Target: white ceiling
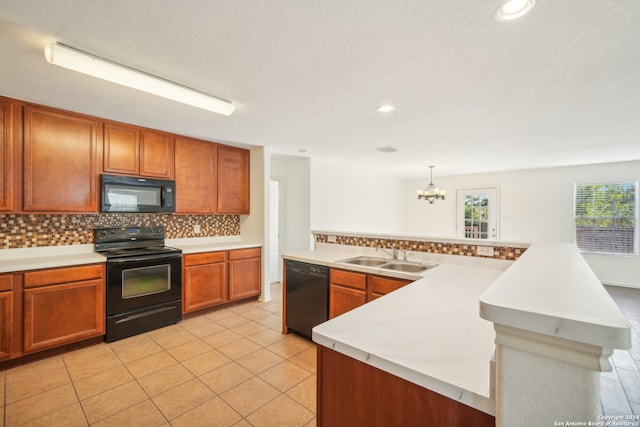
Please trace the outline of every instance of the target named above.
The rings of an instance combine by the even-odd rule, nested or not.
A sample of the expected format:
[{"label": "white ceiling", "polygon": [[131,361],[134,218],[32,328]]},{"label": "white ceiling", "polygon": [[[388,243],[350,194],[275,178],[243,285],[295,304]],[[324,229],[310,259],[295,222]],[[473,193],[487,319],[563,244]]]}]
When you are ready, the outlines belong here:
[{"label": "white ceiling", "polygon": [[[99,0],[0,0],[0,95],[220,142],[272,147],[273,152],[332,159],[386,171],[402,177],[426,176],[428,163],[436,165],[434,176],[640,159],[640,0],[538,0],[532,13],[512,23],[498,23],[492,17],[501,0]],[[53,40],[232,101],[238,106],[235,115],[226,117],[139,92],[47,64],[42,48]],[[385,115],[375,112],[377,105],[392,103],[397,110]],[[394,146],[398,152],[382,154],[375,147]]]}]

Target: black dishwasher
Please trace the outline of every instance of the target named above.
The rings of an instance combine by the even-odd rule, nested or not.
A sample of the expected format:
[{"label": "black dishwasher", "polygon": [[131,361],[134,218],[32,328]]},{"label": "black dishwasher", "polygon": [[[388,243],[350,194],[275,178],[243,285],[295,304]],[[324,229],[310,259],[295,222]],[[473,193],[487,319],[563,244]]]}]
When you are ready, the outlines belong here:
[{"label": "black dishwasher", "polygon": [[325,266],[320,266],[286,259],[286,326],[290,330],[311,340],[312,328],[328,320],[329,278],[329,269]]}]

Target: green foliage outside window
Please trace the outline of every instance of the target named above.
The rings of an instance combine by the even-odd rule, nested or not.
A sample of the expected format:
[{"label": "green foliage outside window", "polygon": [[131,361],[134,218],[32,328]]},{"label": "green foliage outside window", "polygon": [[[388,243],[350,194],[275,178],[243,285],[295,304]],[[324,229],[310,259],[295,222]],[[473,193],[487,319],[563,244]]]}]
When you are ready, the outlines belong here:
[{"label": "green foliage outside window", "polygon": [[637,250],[636,226],[637,222],[637,204],[636,200],[637,182],[626,183],[582,184],[575,186],[575,213],[576,241],[578,248],[584,251],[625,254],[635,254]]}]

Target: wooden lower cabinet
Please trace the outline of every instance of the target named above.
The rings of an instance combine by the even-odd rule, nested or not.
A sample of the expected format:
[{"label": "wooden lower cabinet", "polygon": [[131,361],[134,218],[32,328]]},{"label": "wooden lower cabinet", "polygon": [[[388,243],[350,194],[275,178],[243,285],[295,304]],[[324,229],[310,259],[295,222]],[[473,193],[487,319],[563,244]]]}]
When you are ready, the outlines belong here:
[{"label": "wooden lower cabinet", "polygon": [[259,295],[261,290],[261,248],[250,248],[248,249],[241,249],[229,251],[229,300],[232,301],[253,296]]},{"label": "wooden lower cabinet", "polygon": [[259,295],[261,291],[261,247],[235,250],[210,252],[183,255],[183,314],[254,296]]},{"label": "wooden lower cabinet", "polygon": [[183,256],[183,313],[195,311],[224,303],[228,301],[227,280],[227,251],[216,252],[197,254],[188,254]]},{"label": "wooden lower cabinet", "polygon": [[366,274],[336,269],[330,269],[329,317],[333,318],[353,309],[365,304],[367,301],[367,276]]},{"label": "wooden lower cabinet", "polygon": [[93,337],[105,334],[105,292],[103,264],[96,264],[87,266],[53,269],[25,272],[24,276],[23,351],[27,353],[55,347]]},{"label": "wooden lower cabinet", "polygon": [[400,279],[331,268],[330,273],[329,312],[329,317],[333,318],[393,291],[398,289],[412,282],[411,280]]},{"label": "wooden lower cabinet", "polygon": [[13,323],[14,279],[12,274],[4,274],[0,276],[0,360],[10,357],[12,353]]},{"label": "wooden lower cabinet", "polygon": [[490,415],[357,360],[322,346],[318,346],[317,363],[317,427],[342,427],[365,426],[369,427],[408,426],[495,427],[495,418]]},{"label": "wooden lower cabinet", "polygon": [[401,279],[374,275],[370,275],[368,285],[371,291],[370,294],[370,299],[375,299],[401,288],[402,287],[413,282],[410,280]]}]

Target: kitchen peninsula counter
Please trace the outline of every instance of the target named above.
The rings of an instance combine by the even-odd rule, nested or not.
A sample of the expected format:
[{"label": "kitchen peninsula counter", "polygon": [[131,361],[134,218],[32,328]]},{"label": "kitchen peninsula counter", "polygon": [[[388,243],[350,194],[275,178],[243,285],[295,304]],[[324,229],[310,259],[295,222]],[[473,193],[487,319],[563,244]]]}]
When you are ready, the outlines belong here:
[{"label": "kitchen peninsula counter", "polygon": [[316,343],[490,415],[495,414],[495,404],[491,390],[491,360],[495,349],[493,324],[478,317],[479,298],[511,263],[462,257],[409,253],[408,260],[440,264],[419,274],[400,272],[347,264],[337,261],[358,255],[387,256],[370,248],[348,247],[337,245],[318,245],[318,249],[285,254],[284,258],[320,265],[413,280],[411,284],[326,322],[313,328],[313,339]]}]

